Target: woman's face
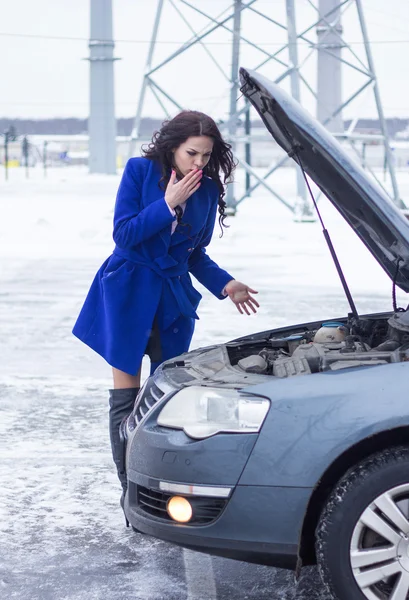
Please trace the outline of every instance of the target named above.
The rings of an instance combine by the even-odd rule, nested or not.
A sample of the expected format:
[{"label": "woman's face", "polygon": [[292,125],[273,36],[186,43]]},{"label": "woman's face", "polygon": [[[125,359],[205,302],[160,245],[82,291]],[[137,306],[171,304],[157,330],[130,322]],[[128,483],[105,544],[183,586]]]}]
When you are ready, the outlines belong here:
[{"label": "woman's face", "polygon": [[177,148],[174,152],[174,164],[183,176],[187,175],[191,171],[197,169],[201,170],[206,166],[209,161],[213,147],[213,140],[207,136],[194,136],[190,137]]}]

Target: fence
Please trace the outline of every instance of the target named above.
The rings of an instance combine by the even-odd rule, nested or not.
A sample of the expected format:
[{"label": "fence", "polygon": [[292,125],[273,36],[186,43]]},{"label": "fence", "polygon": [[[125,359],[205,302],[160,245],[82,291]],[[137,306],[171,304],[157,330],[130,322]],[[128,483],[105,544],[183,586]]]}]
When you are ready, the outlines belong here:
[{"label": "fence", "polygon": [[[52,135],[42,136],[34,135],[28,137],[26,152],[24,152],[23,142],[24,138],[21,137],[14,141],[9,141],[7,150],[8,158],[7,166],[5,162],[5,145],[3,144],[0,154],[0,164],[7,167],[6,171],[18,167],[47,169],[55,167],[66,167],[82,165],[87,168],[89,155],[87,135],[68,135],[62,136]],[[358,140],[353,148],[345,143],[345,148],[350,156],[365,166],[375,169],[382,169],[384,165],[384,149],[381,143],[366,143]],[[253,141],[251,147],[251,165],[256,168],[263,168],[278,160],[283,154],[282,150],[271,138],[260,136],[259,140]],[[409,169],[409,141],[403,140],[392,141],[392,152],[395,162],[395,169]],[[125,164],[128,156],[129,141],[127,137],[117,136],[117,167],[120,171]],[[244,140],[238,142],[236,153],[239,159],[245,156],[245,145]],[[150,141],[150,139],[140,140],[139,148]],[[292,161],[287,161],[286,167],[292,167]]]}]

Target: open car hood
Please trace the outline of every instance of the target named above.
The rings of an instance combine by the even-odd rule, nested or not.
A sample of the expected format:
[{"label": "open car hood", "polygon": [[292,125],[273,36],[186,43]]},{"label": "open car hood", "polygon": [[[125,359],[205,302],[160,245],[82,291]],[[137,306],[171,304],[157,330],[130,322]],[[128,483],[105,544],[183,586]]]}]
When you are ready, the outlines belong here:
[{"label": "open car hood", "polygon": [[[378,185],[373,182],[359,165],[350,158],[336,139],[296,101],[277,85],[256,72],[240,68],[240,75],[243,94],[254,106],[268,130],[280,146],[291,156],[296,152],[305,171],[344,217],[392,280],[396,277],[396,283],[404,292],[409,292],[409,222]],[[398,260],[400,271],[396,274]]]}]

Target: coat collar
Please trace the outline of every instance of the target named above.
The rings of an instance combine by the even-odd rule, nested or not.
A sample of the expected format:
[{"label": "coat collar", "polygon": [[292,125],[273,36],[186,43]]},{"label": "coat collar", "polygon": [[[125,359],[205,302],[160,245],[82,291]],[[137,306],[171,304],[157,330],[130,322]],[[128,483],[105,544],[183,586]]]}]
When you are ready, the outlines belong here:
[{"label": "coat collar", "polygon": [[185,210],[182,219],[182,225],[177,226],[171,238],[171,246],[182,243],[188,239],[194,240],[198,234],[204,227],[206,223],[209,210],[209,206],[207,201],[207,194],[200,189],[191,196],[187,201]]},{"label": "coat collar", "polygon": [[[210,208],[209,197],[209,190],[207,185],[203,185],[207,178],[204,176],[202,185],[187,201],[185,210],[182,219],[183,225],[178,225],[172,235],[171,232],[171,224],[160,232],[160,236],[167,248],[180,244],[191,238],[194,240],[197,236],[205,227]],[[160,165],[155,161],[153,161],[155,170],[159,179],[162,177]]]}]

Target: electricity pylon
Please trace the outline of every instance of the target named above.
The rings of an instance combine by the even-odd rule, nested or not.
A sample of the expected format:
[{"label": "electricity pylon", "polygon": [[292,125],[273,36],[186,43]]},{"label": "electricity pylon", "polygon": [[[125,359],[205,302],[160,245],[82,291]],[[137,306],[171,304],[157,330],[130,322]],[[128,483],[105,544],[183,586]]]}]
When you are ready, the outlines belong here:
[{"label": "electricity pylon", "polygon": [[[209,14],[210,4],[192,0],[158,0],[156,14],[135,118],[129,145],[129,154],[133,156],[149,90],[167,117],[184,108],[181,100],[177,97],[178,85],[176,80],[170,91],[157,83],[157,73],[200,44],[209,61],[203,68],[207,85],[211,78],[212,69],[219,69],[228,81],[229,91],[228,117],[218,125],[236,152],[240,142],[244,145],[244,155],[239,160],[246,173],[245,191],[239,197],[233,184],[229,185],[226,199],[229,211],[234,214],[238,205],[251,195],[260,185],[290,210],[296,220],[311,220],[312,212],[304,182],[297,167],[297,194],[294,203],[283,197],[267,179],[290,159],[286,155],[270,164],[262,174],[251,165],[252,145],[260,141],[260,136],[251,131],[250,106],[239,94],[238,71],[242,46],[257,50],[263,57],[253,66],[245,62],[244,67],[259,70],[277,83],[289,80],[291,92],[295,99],[301,100],[301,90],[313,95],[316,103],[318,119],[335,135],[352,146],[355,152],[357,142],[368,144],[375,140],[384,146],[385,165],[390,181],[390,191],[377,179],[398,206],[403,206],[399,195],[388,137],[361,0],[307,0],[313,15],[311,22],[299,31],[296,22],[295,0],[283,0],[281,20],[271,10],[267,13],[258,9],[259,0],[236,0],[224,11],[216,16]],[[161,20],[166,3],[173,8],[192,35],[178,49],[162,60],[154,63],[154,54],[159,35]],[[368,89],[372,89],[381,130],[381,135],[357,134],[355,130],[358,118],[352,121],[347,131],[343,128],[342,111]],[[243,25],[250,14],[264,21],[285,39],[276,50],[271,51],[257,41],[261,34],[255,29],[255,39],[243,34]],[[341,22],[344,12],[354,7],[360,28],[364,53],[360,55],[344,40]],[[231,69],[212,53],[209,38],[222,30],[228,32],[231,37]],[[347,99],[342,98],[342,69],[353,69],[363,80]],[[304,67],[315,53],[318,65],[316,90],[304,72]],[[193,14],[206,20],[204,27],[198,29],[192,25]],[[278,35],[271,35],[271,39],[279,39]],[[300,61],[300,47],[304,54]]]}]

